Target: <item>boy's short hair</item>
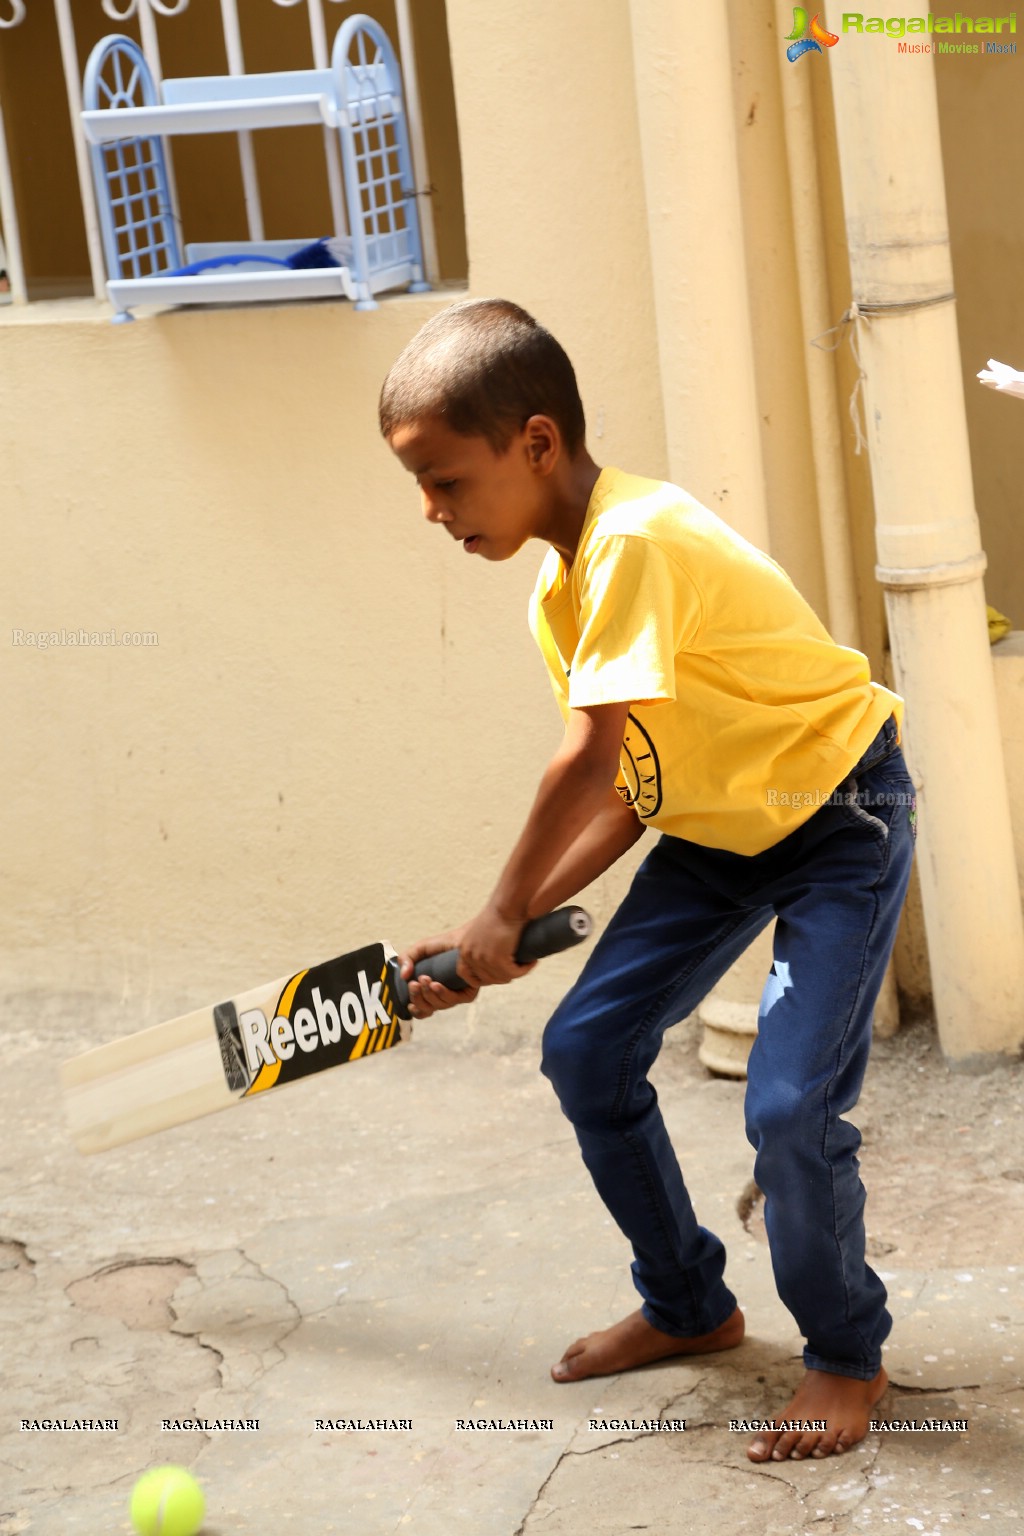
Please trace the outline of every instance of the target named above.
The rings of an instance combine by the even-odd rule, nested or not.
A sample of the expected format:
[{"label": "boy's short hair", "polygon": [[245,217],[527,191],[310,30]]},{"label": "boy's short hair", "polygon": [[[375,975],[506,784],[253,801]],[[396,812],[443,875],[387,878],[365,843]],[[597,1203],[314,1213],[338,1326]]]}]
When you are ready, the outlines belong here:
[{"label": "boy's short hair", "polygon": [[557,423],[570,457],[585,443],[585,419],[575,374],[567,354],[554,337],[517,304],[499,298],[461,302],[432,317],[410,341],[389,372],[380,395],[379,414],[381,432],[387,439],[403,424],[435,417],[459,435],[484,437],[497,453],[505,452],[513,436],[533,414],[547,415]]}]

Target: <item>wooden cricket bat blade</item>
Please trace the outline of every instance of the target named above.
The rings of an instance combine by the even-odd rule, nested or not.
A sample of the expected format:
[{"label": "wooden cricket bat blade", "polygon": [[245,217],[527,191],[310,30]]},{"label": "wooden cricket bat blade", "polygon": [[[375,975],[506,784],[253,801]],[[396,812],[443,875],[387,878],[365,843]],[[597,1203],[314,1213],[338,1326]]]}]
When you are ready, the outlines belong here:
[{"label": "wooden cricket bat blade", "polygon": [[[321,1071],[388,1050],[411,1036],[408,992],[392,946],[378,942],[228,1000],[94,1048],[64,1063],[60,1073],[70,1134],[82,1153],[97,1153],[201,1117]],[[567,906],[525,925],[517,957],[523,964],[580,943],[591,931],[591,919],[580,907]],[[450,949],[415,967],[457,990],[465,985],[455,973],[458,952]]]},{"label": "wooden cricket bat blade", "polygon": [[409,1037],[412,1028],[398,1013],[393,988],[394,950],[376,943],[230,999],[92,1049],[64,1063],[60,1071],[70,1134],[82,1153],[99,1152],[218,1111],[323,1070],[389,1049]]}]

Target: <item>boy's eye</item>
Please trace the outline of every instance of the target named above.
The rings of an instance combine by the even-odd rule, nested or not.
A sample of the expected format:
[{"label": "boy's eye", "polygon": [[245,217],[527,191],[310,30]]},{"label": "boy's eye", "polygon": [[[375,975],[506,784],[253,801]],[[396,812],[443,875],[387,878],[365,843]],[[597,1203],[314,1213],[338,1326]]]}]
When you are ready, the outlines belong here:
[{"label": "boy's eye", "polygon": [[435,488],[439,490],[446,491],[451,490],[456,485],[456,481],[453,478],[448,480],[439,480],[435,481]]}]

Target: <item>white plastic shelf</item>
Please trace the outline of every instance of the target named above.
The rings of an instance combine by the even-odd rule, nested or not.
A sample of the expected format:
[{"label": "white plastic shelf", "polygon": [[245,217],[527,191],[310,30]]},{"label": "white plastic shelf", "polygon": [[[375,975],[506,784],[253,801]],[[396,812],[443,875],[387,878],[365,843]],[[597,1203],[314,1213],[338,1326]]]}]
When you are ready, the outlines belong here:
[{"label": "white plastic shelf", "polygon": [[192,104],[176,107],[160,106],[88,111],[81,113],[86,138],[93,145],[160,134],[183,135],[313,124],[335,126],[334,111],[326,97],[297,96],[270,101],[254,100],[220,104]]},{"label": "white plastic shelf", "polygon": [[280,270],[215,272],[183,277],[156,276],[133,279],[114,279],[107,282],[109,297],[117,309],[126,311],[137,305],[178,305],[275,301],[283,299],[343,297],[356,300],[358,295],[347,267],[291,271]]},{"label": "white plastic shelf", "polygon": [[[334,40],[331,69],[166,79],[159,87],[139,45],[120,33],[99,40],[84,71],[82,122],[93,170],[114,320],[127,320],[134,305],[185,305],[344,296],[359,309],[376,309],[376,294],[403,285],[411,292],[426,291],[415,187],[398,61],[386,33],[373,18],[358,13],[344,20]],[[260,254],[285,259],[315,241],[249,242],[188,247],[183,262],[164,144],[175,135],[235,132],[304,125],[332,128],[339,134],[351,237],[331,237],[331,252],[344,266],[293,269],[268,266],[253,259]],[[242,256],[243,260],[185,276],[177,269],[197,261]]]}]

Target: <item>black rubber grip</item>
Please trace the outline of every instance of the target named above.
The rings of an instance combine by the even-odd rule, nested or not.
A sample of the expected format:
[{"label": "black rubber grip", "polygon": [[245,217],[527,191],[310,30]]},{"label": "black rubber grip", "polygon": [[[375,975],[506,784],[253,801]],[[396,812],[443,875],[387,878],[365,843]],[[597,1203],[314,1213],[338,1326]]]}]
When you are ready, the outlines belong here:
[{"label": "black rubber grip", "polygon": [[[525,926],[515,959],[520,964],[527,964],[572,947],[588,937],[592,928],[592,920],[585,910],[577,906],[565,906],[530,922]],[[414,976],[427,975],[433,980],[453,991],[465,990],[468,984],[456,973],[459,951],[452,949],[418,961],[414,969]],[[389,968],[391,975],[391,989],[396,1011],[402,1019],[410,1018],[407,982],[400,976],[397,964],[392,962]]]}]

